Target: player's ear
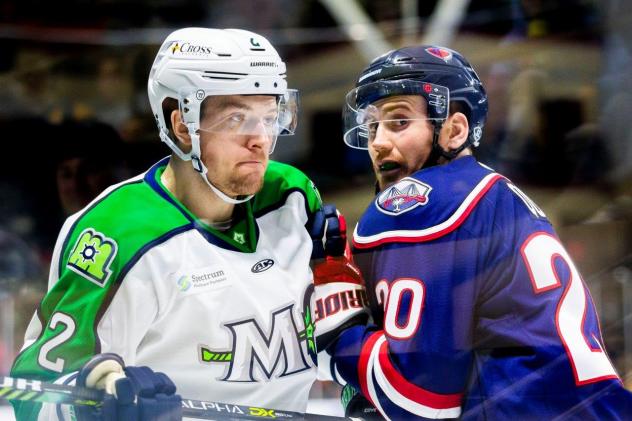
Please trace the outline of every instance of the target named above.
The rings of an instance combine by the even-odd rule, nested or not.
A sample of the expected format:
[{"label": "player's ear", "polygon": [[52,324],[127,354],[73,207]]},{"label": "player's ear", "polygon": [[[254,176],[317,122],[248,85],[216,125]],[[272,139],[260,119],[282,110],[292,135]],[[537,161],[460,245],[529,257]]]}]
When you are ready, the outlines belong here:
[{"label": "player's ear", "polygon": [[448,150],[456,150],[467,140],[469,132],[469,126],[467,118],[462,112],[455,112],[449,116],[444,124],[444,128],[446,136],[445,144],[441,145]]},{"label": "player's ear", "polygon": [[170,116],[171,126],[174,134],[179,141],[185,146],[190,146],[192,142],[189,133],[187,126],[183,122],[180,114],[180,110],[177,109],[172,111]]}]

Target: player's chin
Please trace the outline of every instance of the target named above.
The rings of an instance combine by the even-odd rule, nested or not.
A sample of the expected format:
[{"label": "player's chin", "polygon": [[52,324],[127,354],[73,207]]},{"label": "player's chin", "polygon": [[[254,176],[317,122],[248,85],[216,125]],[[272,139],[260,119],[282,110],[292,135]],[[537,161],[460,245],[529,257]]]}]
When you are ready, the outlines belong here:
[{"label": "player's chin", "polygon": [[407,175],[399,171],[391,171],[385,174],[385,173],[376,170],[376,176],[378,184],[380,190],[384,190],[394,184],[401,179]]},{"label": "player's chin", "polygon": [[255,194],[260,191],[263,185],[263,173],[260,174],[256,173],[251,173],[241,178],[236,184],[235,189],[239,195],[251,195]]}]

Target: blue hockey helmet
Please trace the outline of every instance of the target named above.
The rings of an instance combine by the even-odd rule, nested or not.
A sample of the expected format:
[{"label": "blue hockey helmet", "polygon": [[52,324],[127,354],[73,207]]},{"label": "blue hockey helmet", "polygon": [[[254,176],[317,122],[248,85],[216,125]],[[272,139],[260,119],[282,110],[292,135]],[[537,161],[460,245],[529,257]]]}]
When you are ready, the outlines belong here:
[{"label": "blue hockey helmet", "polygon": [[450,157],[469,145],[478,146],[488,111],[487,94],[477,74],[467,60],[458,52],[440,46],[424,45],[403,48],[391,51],[373,60],[361,73],[354,89],[347,94],[345,106],[343,113],[345,143],[351,147],[367,149],[367,130],[363,126],[363,117],[368,106],[378,100],[395,95],[422,95],[428,103],[428,119],[434,123],[437,132],[449,114],[449,104],[455,101],[462,105],[460,110],[467,116],[470,128],[468,139],[459,151],[448,153],[444,150],[442,155]]}]

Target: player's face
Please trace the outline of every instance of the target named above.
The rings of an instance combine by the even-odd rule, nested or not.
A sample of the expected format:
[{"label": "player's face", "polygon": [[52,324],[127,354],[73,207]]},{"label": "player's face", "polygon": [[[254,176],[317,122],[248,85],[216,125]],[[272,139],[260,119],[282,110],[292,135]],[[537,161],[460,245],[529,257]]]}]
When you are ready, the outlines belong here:
[{"label": "player's face", "polygon": [[269,121],[276,121],[277,105],[275,96],[257,96],[232,95],[211,97],[205,101],[201,118],[200,140],[202,152],[202,159],[208,170],[207,179],[225,193],[231,196],[256,194],[262,187],[264,174],[268,164],[268,158],[273,138],[270,132]]},{"label": "player's face", "polygon": [[433,126],[427,119],[426,102],[421,96],[415,95],[393,96],[373,104],[378,110],[381,122],[370,124],[368,149],[379,186],[381,190],[420,169],[430,154],[432,147]]}]

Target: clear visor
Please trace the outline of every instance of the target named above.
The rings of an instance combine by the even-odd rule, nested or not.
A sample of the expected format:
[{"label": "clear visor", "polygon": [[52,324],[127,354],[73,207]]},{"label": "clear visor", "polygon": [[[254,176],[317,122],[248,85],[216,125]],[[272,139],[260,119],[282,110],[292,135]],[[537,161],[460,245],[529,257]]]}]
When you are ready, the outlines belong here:
[{"label": "clear visor", "polygon": [[[197,91],[196,96],[204,99],[199,102],[199,120],[197,130],[231,136],[264,136],[274,142],[278,136],[294,134],[298,120],[298,90],[288,90],[284,95],[207,95],[201,91]],[[195,112],[194,107],[196,101],[190,101],[190,95],[179,101],[182,114]]]},{"label": "clear visor", "polygon": [[[402,130],[412,121],[444,120],[448,117],[449,90],[442,86],[410,79],[402,79],[400,80],[384,80],[371,83],[352,90],[347,94],[343,111],[343,135],[345,143],[352,148],[367,149],[370,141],[374,138],[379,126],[383,125],[387,130],[395,131]],[[414,107],[414,103],[405,101],[397,102],[398,106],[389,106],[385,100],[390,97],[410,95],[422,97],[423,107]]]}]

